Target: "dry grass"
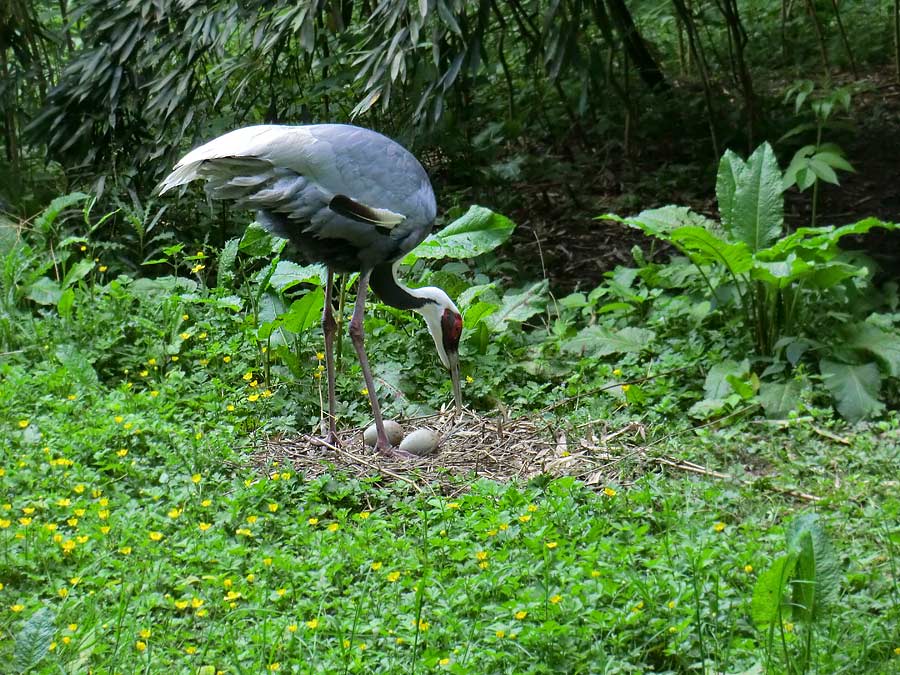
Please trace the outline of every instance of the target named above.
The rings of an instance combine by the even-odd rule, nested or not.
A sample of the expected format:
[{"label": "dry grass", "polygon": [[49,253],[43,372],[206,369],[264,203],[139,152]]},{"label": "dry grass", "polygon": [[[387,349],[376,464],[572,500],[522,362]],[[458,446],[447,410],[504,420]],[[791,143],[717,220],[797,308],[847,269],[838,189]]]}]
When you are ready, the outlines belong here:
[{"label": "dry grass", "polygon": [[[448,411],[424,417],[399,420],[406,435],[417,428],[433,429],[440,437],[438,451],[430,457],[408,458],[384,455],[364,445],[360,428],[339,432],[340,447],[331,447],[310,436],[288,437],[281,436],[264,439],[251,458],[255,466],[269,466],[275,461],[293,466],[296,471],[311,479],[336,468],[360,477],[380,476],[389,480],[399,480],[420,488],[440,484],[452,492],[460,490],[459,479],[485,478],[504,482],[544,475],[556,476],[571,475],[600,488],[612,483],[632,482],[636,469],[645,463],[643,448],[632,443],[642,440],[642,430],[638,424],[614,432],[597,434],[594,429],[565,430],[558,427],[558,423],[532,417],[509,419],[499,416],[487,416],[466,409],[460,416]],[[567,439],[575,431],[581,437],[574,443]]]}]

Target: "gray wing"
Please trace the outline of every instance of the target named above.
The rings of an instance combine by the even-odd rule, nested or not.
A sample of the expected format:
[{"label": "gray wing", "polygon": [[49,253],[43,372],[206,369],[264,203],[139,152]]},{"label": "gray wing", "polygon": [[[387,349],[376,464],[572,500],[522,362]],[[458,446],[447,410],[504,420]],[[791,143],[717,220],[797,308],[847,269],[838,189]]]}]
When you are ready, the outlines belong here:
[{"label": "gray wing", "polygon": [[159,193],[198,178],[206,180],[206,189],[212,198],[230,200],[268,216],[261,220],[302,248],[310,239],[331,240],[334,246],[346,245],[357,250],[361,267],[401,256],[427,236],[436,213],[434,195],[427,175],[417,160],[400,145],[375,132],[347,125],[317,125],[290,127],[265,125],[235,130],[187,154],[158,188]]}]

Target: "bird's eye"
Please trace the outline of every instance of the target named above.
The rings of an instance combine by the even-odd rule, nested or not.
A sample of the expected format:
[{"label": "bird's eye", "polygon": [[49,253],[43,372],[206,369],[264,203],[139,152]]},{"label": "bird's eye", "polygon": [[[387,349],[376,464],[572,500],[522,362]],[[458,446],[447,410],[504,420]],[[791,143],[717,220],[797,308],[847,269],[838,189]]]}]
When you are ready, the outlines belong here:
[{"label": "bird's eye", "polygon": [[442,315],[441,320],[443,339],[445,348],[456,349],[460,341],[463,325],[462,317],[457,313],[449,309],[445,309]]}]

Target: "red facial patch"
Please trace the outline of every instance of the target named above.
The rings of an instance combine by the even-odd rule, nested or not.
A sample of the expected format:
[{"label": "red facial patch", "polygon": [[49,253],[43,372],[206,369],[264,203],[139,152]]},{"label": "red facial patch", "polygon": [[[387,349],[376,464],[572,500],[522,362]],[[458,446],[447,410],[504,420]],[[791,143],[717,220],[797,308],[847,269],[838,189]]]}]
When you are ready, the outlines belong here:
[{"label": "red facial patch", "polygon": [[445,350],[457,350],[463,327],[462,317],[449,309],[445,309],[442,315],[441,320],[442,334]]}]

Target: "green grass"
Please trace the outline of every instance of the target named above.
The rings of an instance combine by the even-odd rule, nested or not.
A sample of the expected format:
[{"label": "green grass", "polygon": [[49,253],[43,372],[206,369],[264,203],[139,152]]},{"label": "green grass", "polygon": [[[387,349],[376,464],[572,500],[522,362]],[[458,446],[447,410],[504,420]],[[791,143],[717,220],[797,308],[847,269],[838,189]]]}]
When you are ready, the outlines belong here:
[{"label": "green grass", "polygon": [[[236,376],[227,395],[212,397],[186,374],[163,377],[159,390],[123,381],[115,387],[78,384],[52,361],[4,367],[0,403],[3,445],[0,502],[0,607],[4,660],[11,659],[15,639],[33,614],[46,607],[53,619],[47,654],[31,672],[360,672],[547,673],[572,672],[704,672],[745,672],[762,659],[763,636],[749,620],[754,582],[783,546],[783,522],[809,507],[786,500],[760,486],[745,488],[684,476],[650,473],[629,486],[611,485],[598,494],[569,479],[508,486],[478,480],[456,497],[407,493],[400,487],[333,476],[307,483],[287,466],[271,466],[266,475],[244,465],[242,420],[266,410],[246,409],[246,383]],[[819,672],[893,673],[900,667],[900,602],[897,583],[898,491],[885,482],[897,457],[896,426],[885,424],[883,444],[874,430],[851,448],[836,448],[799,431],[778,439],[756,439],[743,453],[780,455],[796,469],[786,480],[813,487],[827,498],[817,508],[839,552],[843,576],[839,605],[817,633]],[[737,434],[706,433],[689,444],[666,449],[700,454],[720,466],[739,447]],[[842,463],[819,464],[826,455]]]},{"label": "green grass", "polygon": [[[569,478],[508,484],[460,478],[452,495],[414,491],[407,485],[332,474],[309,482],[288,466],[252,467],[248,459],[254,444],[271,431],[307,428],[319,413],[318,336],[309,334],[293,346],[292,369],[257,346],[255,325],[209,290],[176,293],[170,282],[90,277],[76,291],[73,311],[63,318],[52,308],[24,313],[6,326],[21,346],[0,356],[0,658],[15,673],[459,673],[763,673],[873,673],[900,673],[900,492],[896,478],[900,444],[900,417],[895,413],[868,425],[849,426],[811,404],[785,428],[747,420],[691,430],[677,412],[698,395],[661,381],[644,384],[642,399],[574,395],[553,423],[573,429],[588,416],[618,422],[643,419],[653,452],[686,459],[744,478],[740,484],[678,472],[633,460],[621,466],[620,479],[592,490]],[[812,625],[795,617],[789,605],[771,634],[753,622],[755,589],[762,574],[786,553],[785,530],[796,515],[816,511],[839,564],[834,598]],[[443,379],[419,323],[376,310],[368,323],[375,363],[387,363],[405,348],[409,372],[393,381],[412,411],[435,403]],[[465,353],[472,391],[496,392],[506,377],[520,409],[540,408],[545,398],[594,388],[616,365],[579,360],[582,381],[561,392],[517,374],[503,341],[494,341],[484,357]],[[344,424],[365,422],[366,405],[352,359],[338,383]],[[795,488],[822,497],[816,504],[795,500],[771,487]],[[636,357],[621,366],[639,372]],[[797,656],[811,644],[809,663]]]}]

